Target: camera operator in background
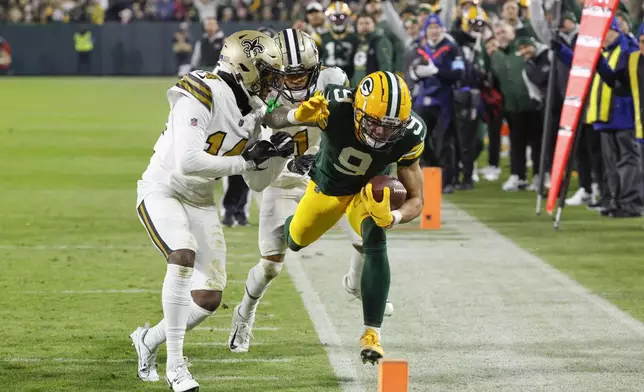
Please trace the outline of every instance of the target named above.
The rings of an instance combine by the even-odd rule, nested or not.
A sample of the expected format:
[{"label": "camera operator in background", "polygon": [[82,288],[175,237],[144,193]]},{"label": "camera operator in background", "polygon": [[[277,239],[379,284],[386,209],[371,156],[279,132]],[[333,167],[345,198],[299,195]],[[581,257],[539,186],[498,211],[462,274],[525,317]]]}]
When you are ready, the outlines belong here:
[{"label": "camera operator in background", "polygon": [[356,30],[358,41],[354,54],[353,61],[354,72],[351,78],[351,86],[357,86],[362,79],[368,74],[379,71],[393,71],[394,66],[393,61],[394,54],[392,44],[387,38],[382,30],[376,27],[374,16],[364,13],[359,15],[356,21]]},{"label": "camera operator in background", "polygon": [[217,20],[213,18],[204,19],[204,27],[206,31],[201,39],[196,42],[190,64],[192,69],[213,70],[219,60],[219,57],[225,38],[224,32],[220,30]]},{"label": "camera operator in background", "polygon": [[[455,83],[461,81],[464,75],[465,68],[461,52],[457,44],[445,32],[445,26],[438,15],[432,14],[427,17],[423,30],[426,42],[418,46],[416,58],[412,60],[407,71],[407,79],[413,81],[413,108],[425,122],[430,133],[425,140],[425,144],[433,142],[443,173],[443,193],[452,193],[456,167],[455,151],[454,111],[453,104]],[[424,165],[429,166],[435,165],[428,156],[424,155],[422,159]],[[433,151],[432,147],[424,151]]]}]

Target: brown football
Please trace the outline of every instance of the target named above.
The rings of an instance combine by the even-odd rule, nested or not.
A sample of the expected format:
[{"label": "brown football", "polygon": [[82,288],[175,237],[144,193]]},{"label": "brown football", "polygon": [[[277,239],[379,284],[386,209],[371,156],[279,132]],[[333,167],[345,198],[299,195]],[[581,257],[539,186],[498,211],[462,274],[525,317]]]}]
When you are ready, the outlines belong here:
[{"label": "brown football", "polygon": [[380,175],[373,178],[368,182],[372,184],[372,191],[374,199],[379,202],[383,200],[383,191],[385,187],[390,187],[390,206],[392,210],[400,208],[406,200],[407,192],[403,184],[397,179],[393,177],[385,175]]}]

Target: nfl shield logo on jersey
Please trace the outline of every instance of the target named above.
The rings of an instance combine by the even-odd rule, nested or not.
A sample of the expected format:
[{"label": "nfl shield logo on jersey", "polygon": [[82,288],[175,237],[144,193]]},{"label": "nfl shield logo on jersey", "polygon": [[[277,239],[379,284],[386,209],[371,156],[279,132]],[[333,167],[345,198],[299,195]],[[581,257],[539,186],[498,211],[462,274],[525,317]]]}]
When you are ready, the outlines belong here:
[{"label": "nfl shield logo on jersey", "polygon": [[197,118],[192,118],[190,121],[191,126],[195,127],[196,126],[198,125],[198,121]]}]

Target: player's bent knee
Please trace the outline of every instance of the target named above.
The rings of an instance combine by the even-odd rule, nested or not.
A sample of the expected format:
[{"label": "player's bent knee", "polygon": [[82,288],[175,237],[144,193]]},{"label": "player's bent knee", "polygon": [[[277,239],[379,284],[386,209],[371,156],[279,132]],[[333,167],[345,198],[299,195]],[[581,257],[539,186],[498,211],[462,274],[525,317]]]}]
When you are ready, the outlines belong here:
[{"label": "player's bent knee", "polygon": [[379,252],[386,249],[386,233],[385,229],[377,225],[373,219],[370,217],[365,219],[362,223],[363,253],[375,252]]},{"label": "player's bent knee", "polygon": [[270,282],[278,276],[284,264],[280,261],[272,260],[268,258],[264,258],[259,262],[264,271],[264,277],[266,281]]},{"label": "player's bent knee", "polygon": [[192,290],[191,294],[194,302],[199,306],[204,309],[208,311],[213,312],[220,306],[222,298],[222,291],[200,290]]},{"label": "player's bent knee", "polygon": [[168,264],[174,264],[187,267],[194,267],[195,261],[195,251],[188,249],[180,249],[172,252],[168,257]]}]

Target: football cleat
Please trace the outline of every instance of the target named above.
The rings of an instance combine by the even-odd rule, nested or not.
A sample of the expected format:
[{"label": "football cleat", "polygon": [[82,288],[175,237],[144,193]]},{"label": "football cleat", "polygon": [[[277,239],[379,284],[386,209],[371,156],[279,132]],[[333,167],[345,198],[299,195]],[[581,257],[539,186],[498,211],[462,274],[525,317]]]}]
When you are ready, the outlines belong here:
[{"label": "football cleat", "polygon": [[152,350],[144,343],[144,339],[150,328],[147,323],[142,327],[138,327],[135,331],[131,333],[130,338],[131,338],[138,357],[138,367],[137,372],[138,376],[142,381],[149,382],[155,382],[159,381],[159,376],[157,372],[156,353],[156,349]]},{"label": "football cleat", "polygon": [[175,392],[199,392],[199,384],[194,379],[188,368],[191,365],[187,362],[187,358],[183,358],[175,361],[170,365],[166,371],[166,380],[170,388]]},{"label": "football cleat", "polygon": [[380,339],[378,333],[375,329],[371,328],[366,328],[366,329],[360,340],[361,350],[361,358],[363,363],[369,362],[374,365],[381,359],[384,357],[384,351],[380,343]]},{"label": "football cleat", "polygon": [[238,353],[244,353],[248,352],[249,347],[252,334],[252,330],[254,322],[254,316],[248,320],[244,319],[239,313],[240,303],[234,309],[233,314],[231,331],[228,340],[228,345],[231,352]]},{"label": "football cleat", "polygon": [[[362,301],[360,289],[352,287],[351,282],[350,275],[348,274],[343,277],[343,286],[346,292],[357,299]],[[384,316],[389,317],[393,315],[394,311],[394,306],[388,299],[385,307]]]}]

